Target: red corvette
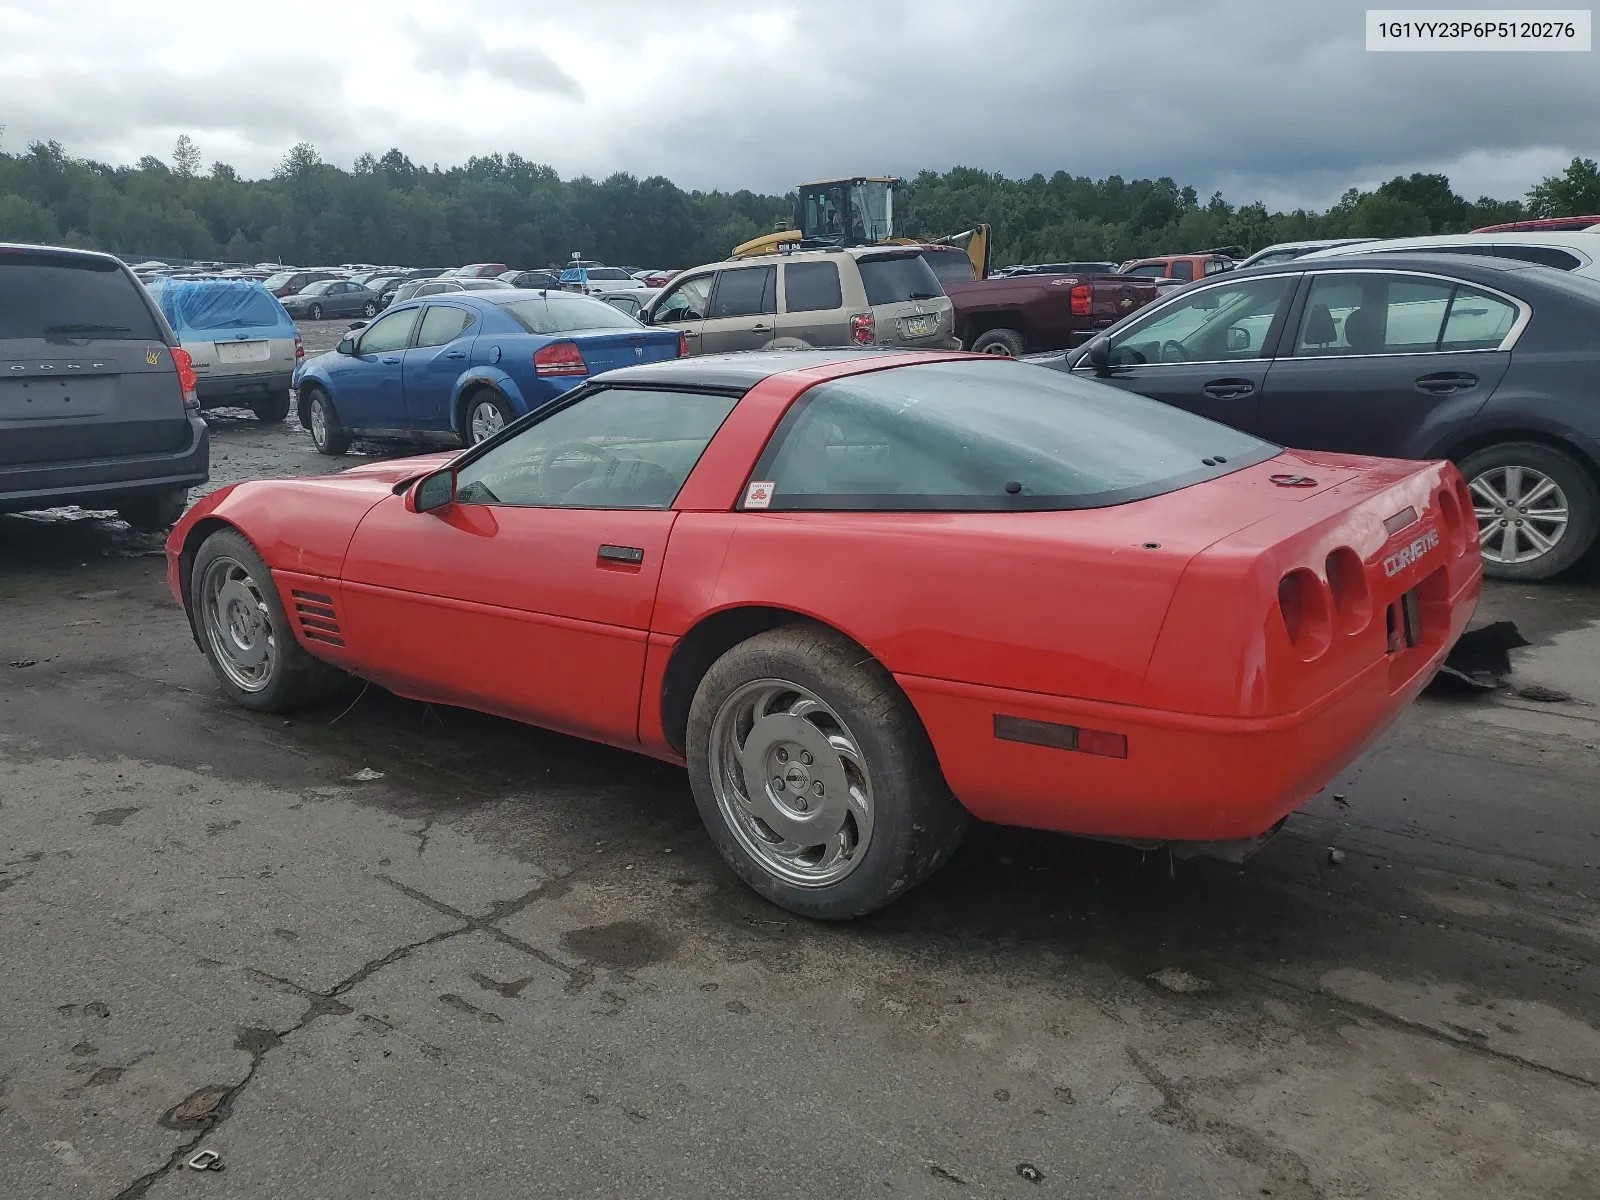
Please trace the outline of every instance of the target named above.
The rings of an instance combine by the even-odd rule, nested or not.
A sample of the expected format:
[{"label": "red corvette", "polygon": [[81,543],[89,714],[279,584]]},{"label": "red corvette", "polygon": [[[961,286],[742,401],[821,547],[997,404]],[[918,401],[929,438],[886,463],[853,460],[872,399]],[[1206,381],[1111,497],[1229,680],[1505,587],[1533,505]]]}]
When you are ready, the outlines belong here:
[{"label": "red corvette", "polygon": [[1372,742],[1431,678],[1474,610],[1482,577],[1471,499],[1452,465],[1293,452],[1147,399],[1027,364],[951,354],[806,351],[698,357],[606,373],[466,453],[374,464],[331,477],[242,483],[211,494],[187,514],[168,540],[169,580],[225,690],[258,711],[284,711],[355,675],[409,697],[465,706],[686,763],[703,820],[727,862],[759,892],[801,914],[834,919],[867,913],[927,876],[953,851],[969,817],[1198,852],[1235,853],[1261,839]]}]

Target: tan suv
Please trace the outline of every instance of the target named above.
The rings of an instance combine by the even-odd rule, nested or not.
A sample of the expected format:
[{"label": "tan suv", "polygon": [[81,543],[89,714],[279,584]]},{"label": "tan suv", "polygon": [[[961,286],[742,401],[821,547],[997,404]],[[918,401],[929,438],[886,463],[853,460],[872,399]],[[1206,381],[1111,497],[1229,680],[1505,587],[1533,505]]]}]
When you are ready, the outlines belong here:
[{"label": "tan suv", "polygon": [[867,246],[840,250],[806,251],[731,260],[694,268],[676,277],[639,317],[647,325],[668,326],[684,333],[691,354],[786,348],[864,346],[892,346],[928,349],[959,349],[953,333],[952,305],[928,263],[915,248]]}]

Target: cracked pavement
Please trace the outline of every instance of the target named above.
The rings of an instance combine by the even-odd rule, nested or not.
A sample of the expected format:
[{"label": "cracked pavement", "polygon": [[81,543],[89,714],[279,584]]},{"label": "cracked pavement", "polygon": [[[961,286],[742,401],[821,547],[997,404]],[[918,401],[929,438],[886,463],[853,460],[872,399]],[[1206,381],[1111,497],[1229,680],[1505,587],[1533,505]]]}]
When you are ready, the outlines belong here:
[{"label": "cracked pavement", "polygon": [[[1195,862],[1024,831],[979,827],[940,875],[886,911],[849,926],[817,926],[770,907],[739,885],[703,838],[683,773],[662,764],[474,714],[404,702],[378,690],[283,720],[227,706],[165,590],[153,543],[102,517],[0,520],[0,1197],[163,1199],[570,1196],[1440,1197],[1589,1199],[1600,1193],[1600,808],[1600,601],[1593,582],[1489,590],[1483,616],[1514,618],[1535,646],[1516,655],[1518,679],[1573,691],[1569,704],[1431,696],[1245,866]],[[323,468],[297,431],[221,416],[213,430],[230,473],[305,473]],[[184,1166],[201,1149],[220,1155],[221,1173]]]}]

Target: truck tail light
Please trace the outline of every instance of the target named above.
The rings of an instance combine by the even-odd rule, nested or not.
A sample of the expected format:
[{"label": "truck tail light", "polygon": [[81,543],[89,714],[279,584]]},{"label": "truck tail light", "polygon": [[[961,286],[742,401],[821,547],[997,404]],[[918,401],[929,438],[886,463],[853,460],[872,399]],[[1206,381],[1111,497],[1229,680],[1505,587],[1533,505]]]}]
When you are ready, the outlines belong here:
[{"label": "truck tail light", "polygon": [[678,335],[677,352],[679,358],[688,357],[690,352],[687,334],[681,330]]},{"label": "truck tail light", "polygon": [[577,345],[570,341],[551,343],[537,351],[534,356],[535,373],[539,376],[575,376],[588,374],[588,368]]},{"label": "truck tail light", "polygon": [[187,411],[198,412],[201,408],[197,393],[197,379],[191,355],[181,347],[171,347],[170,351],[178,376],[184,407]]},{"label": "truck tail light", "polygon": [[1079,284],[1070,288],[1070,313],[1075,316],[1090,316],[1092,311],[1091,284]]},{"label": "truck tail light", "polygon": [[875,344],[875,327],[872,312],[852,315],[849,320],[849,327],[853,343],[864,346],[870,346]]}]

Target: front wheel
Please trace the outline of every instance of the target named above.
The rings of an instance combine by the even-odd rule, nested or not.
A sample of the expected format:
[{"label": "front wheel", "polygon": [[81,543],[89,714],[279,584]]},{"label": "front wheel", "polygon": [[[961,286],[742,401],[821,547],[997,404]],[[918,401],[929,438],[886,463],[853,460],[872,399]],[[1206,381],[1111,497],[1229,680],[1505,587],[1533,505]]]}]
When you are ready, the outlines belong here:
[{"label": "front wheel", "polygon": [[972,344],[972,352],[1000,356],[1019,357],[1024,353],[1025,343],[1021,333],[1015,330],[1004,328],[990,329],[977,337]]},{"label": "front wheel", "polygon": [[483,390],[473,395],[469,402],[466,417],[467,445],[474,446],[495,435],[516,417],[508,402],[497,391]]},{"label": "front wheel", "polygon": [[203,650],[224,690],[239,704],[257,711],[273,713],[288,711],[335,691],[345,677],[339,671],[307,654],[296,638],[267,566],[249,540],[235,530],[223,530],[209,536],[196,554],[190,577],[189,607]]},{"label": "front wheel", "polygon": [[378,311],[378,304],[374,301],[367,301],[363,307],[362,312],[365,317],[372,318]]},{"label": "front wheel", "polygon": [[1574,565],[1593,546],[1600,523],[1600,490],[1588,472],[1573,459],[1553,448],[1537,443],[1509,443],[1480,450],[1459,463],[1472,494],[1486,574],[1492,577],[1527,581],[1547,579]]},{"label": "front wheel", "polygon": [[319,453],[331,456],[342,456],[348,451],[349,439],[342,426],[332,402],[326,393],[319,388],[311,391],[306,406],[307,424],[315,447]]},{"label": "front wheel", "polygon": [[309,319],[315,321],[319,321],[323,319],[324,311],[320,304],[314,304],[309,307],[308,314]]},{"label": "front wheel", "polygon": [[688,725],[686,755],[697,806],[716,847],[736,873],[758,893],[794,913],[820,919],[850,919],[876,910],[932,873],[954,851],[968,824],[969,816],[950,792],[916,712],[886,671],[854,644],[829,629],[798,623],[762,633],[728,650],[708,671],[695,693]]}]

